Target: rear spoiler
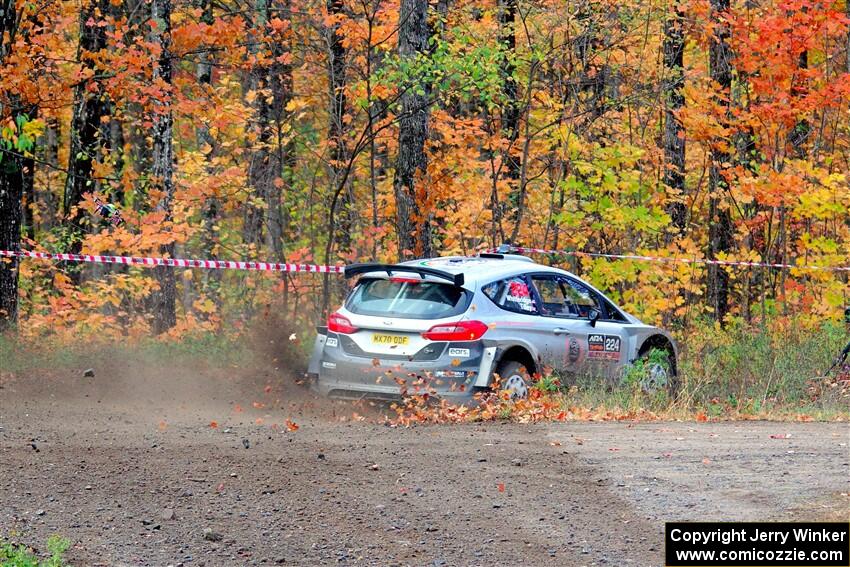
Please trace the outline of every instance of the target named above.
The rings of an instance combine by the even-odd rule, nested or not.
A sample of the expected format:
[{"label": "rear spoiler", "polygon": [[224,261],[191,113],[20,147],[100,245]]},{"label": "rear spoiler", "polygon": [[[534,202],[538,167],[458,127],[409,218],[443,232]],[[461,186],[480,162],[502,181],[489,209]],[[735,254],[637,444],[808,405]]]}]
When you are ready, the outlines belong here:
[{"label": "rear spoiler", "polygon": [[463,273],[455,274],[444,271],[426,267],[403,265],[372,263],[362,263],[345,266],[344,273],[345,278],[349,278],[358,275],[371,272],[386,272],[389,277],[394,272],[404,272],[417,274],[424,278],[426,275],[446,280],[458,287],[463,286],[465,279]]}]

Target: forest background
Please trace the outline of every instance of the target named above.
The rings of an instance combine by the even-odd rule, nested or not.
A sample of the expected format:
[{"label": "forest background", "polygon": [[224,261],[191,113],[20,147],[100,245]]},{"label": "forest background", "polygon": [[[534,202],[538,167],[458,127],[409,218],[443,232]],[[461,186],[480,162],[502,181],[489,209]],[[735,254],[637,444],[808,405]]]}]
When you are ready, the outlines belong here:
[{"label": "forest background", "polygon": [[[821,358],[844,339],[838,321],[850,299],[849,272],[833,269],[850,263],[850,2],[820,0],[470,1],[462,0],[0,0],[0,250],[336,264],[475,252],[507,242],[556,250],[792,264],[792,269],[557,256],[544,257],[592,281],[632,314],[672,329],[691,353],[733,344],[745,359],[754,340],[772,352],[809,340],[825,346]],[[0,327],[31,343],[236,335],[259,313],[273,312],[305,336],[346,290],[341,276],[136,267],[0,258]],[[116,206],[123,222],[112,223],[98,203]]]}]

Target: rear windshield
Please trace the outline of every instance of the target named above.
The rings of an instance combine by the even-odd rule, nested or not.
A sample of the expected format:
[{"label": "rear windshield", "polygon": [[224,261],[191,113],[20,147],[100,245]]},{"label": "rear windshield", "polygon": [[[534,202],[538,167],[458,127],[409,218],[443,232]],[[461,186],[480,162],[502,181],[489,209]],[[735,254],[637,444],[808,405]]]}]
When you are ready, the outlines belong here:
[{"label": "rear windshield", "polygon": [[389,315],[415,319],[435,319],[447,317],[463,313],[472,298],[470,292],[452,285],[433,282],[413,282],[382,279],[363,279],[358,285],[347,300],[345,308],[354,313],[365,315],[385,316]]}]

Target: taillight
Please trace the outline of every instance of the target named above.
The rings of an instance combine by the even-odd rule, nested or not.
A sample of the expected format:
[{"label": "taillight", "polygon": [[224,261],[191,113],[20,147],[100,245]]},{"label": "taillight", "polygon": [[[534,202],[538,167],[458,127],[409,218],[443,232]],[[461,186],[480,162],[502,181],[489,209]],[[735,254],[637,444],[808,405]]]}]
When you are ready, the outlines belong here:
[{"label": "taillight", "polygon": [[487,325],[479,321],[459,321],[461,322],[441,324],[434,326],[422,334],[423,338],[436,341],[471,341],[480,339],[488,329]]},{"label": "taillight", "polygon": [[344,334],[351,334],[357,332],[358,328],[352,325],[350,321],[343,315],[336,313],[332,313],[328,318],[328,330],[334,332]]}]

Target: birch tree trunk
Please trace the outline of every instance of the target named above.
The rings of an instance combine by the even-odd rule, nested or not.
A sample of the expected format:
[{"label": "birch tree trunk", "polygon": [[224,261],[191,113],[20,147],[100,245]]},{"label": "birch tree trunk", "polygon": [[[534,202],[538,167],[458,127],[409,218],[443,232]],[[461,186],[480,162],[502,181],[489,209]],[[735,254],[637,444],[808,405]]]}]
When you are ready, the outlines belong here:
[{"label": "birch tree trunk", "polygon": [[[0,250],[16,251],[20,249],[22,210],[22,199],[27,178],[32,176],[32,168],[27,171],[23,159],[10,153],[4,153],[0,166],[0,227]],[[17,257],[12,258],[0,257],[0,332],[15,328],[18,314],[18,271],[19,261]]]},{"label": "birch tree trunk", "polygon": [[[22,200],[26,186],[31,183],[32,171],[31,160],[26,160],[18,152],[14,151],[3,152],[0,161],[0,250],[16,251],[20,249],[22,210]],[[0,332],[16,329],[18,313],[18,274],[19,258],[0,257]],[[19,23],[15,0],[0,0],[0,63],[4,62],[12,51]],[[10,106],[5,108],[0,103],[0,116],[8,112],[13,121],[17,122],[17,117],[25,114],[13,96]]]}]

